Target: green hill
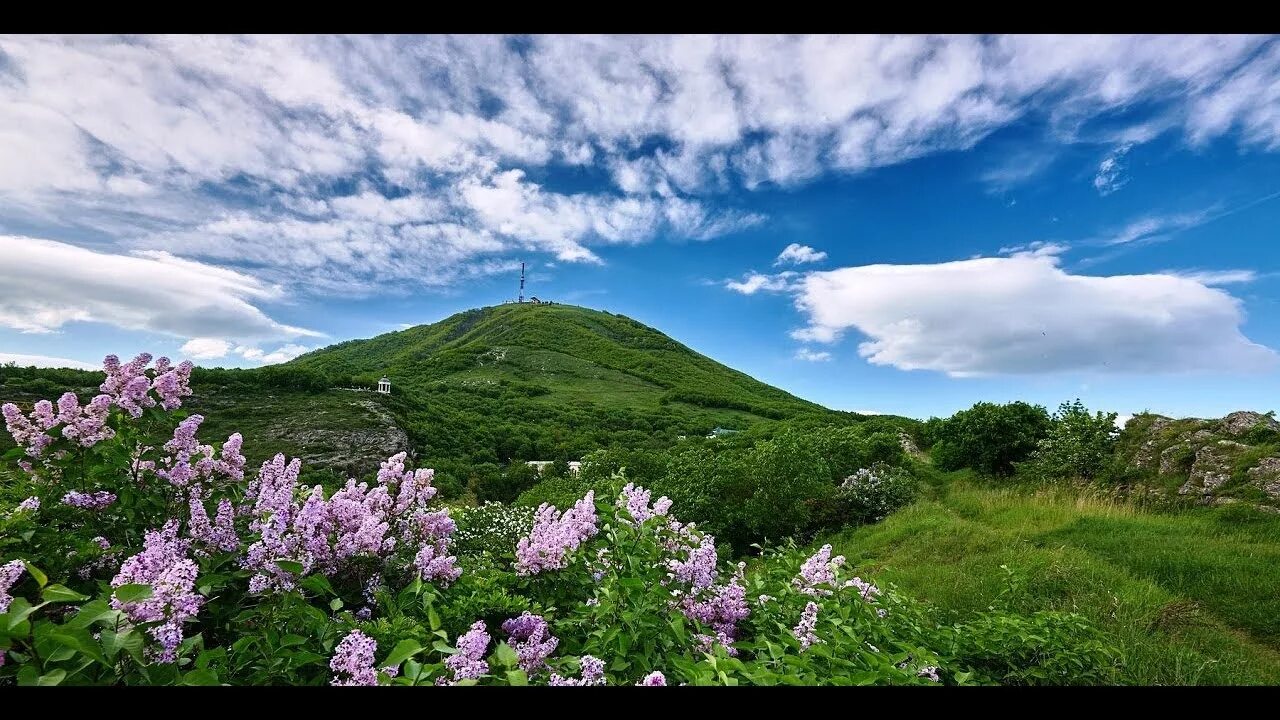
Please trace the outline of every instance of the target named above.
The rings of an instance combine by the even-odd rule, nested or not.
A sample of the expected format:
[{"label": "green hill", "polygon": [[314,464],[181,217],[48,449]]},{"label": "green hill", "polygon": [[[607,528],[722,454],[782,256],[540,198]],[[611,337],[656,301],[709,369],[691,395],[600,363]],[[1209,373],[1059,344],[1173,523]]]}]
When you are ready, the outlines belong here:
[{"label": "green hill", "polygon": [[[689,349],[658,331],[623,316],[569,305],[511,304],[465,311],[439,322],[319,349],[285,364],[254,369],[197,368],[192,380],[193,395],[183,408],[207,416],[201,437],[215,441],[236,430],[245,434],[245,455],[255,464],[279,451],[304,458],[304,467],[319,480],[368,474],[389,454],[408,449],[418,460],[460,478],[483,464],[503,465],[513,460],[572,460],[600,447],[659,448],[720,428],[743,430],[761,423],[783,420],[825,424],[858,421],[862,416],[832,411],[774,388]],[[0,367],[0,400],[28,404],[72,388],[86,400],[94,394],[102,373],[68,370]],[[384,373],[394,384],[390,397],[369,392]],[[0,450],[12,446],[7,435],[0,432]]]},{"label": "green hill", "polygon": [[306,354],[284,365],[371,387],[383,373],[394,383],[389,403],[424,458],[503,463],[512,459],[573,459],[590,450],[618,443],[633,447],[675,442],[680,435],[705,434],[715,428],[743,429],[758,422],[806,417],[848,417],[786,393],[699,354],[658,331],[623,316],[569,305],[510,304],[465,311],[438,322],[362,340],[349,341]]}]

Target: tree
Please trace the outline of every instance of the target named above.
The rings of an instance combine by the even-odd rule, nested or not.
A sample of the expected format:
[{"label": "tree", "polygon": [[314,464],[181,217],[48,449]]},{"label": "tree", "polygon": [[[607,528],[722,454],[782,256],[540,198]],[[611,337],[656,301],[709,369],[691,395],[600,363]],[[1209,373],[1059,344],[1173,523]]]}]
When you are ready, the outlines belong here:
[{"label": "tree", "polygon": [[1039,476],[1053,479],[1074,477],[1092,479],[1101,473],[1112,454],[1115,438],[1118,433],[1115,423],[1117,413],[1090,413],[1078,398],[1071,402],[1063,402],[1053,417],[1048,435],[1039,442],[1028,469]]},{"label": "tree", "polygon": [[943,470],[953,470],[968,467],[987,474],[1002,476],[1012,474],[1016,463],[1024,461],[1036,450],[1040,441],[1049,435],[1051,424],[1049,413],[1044,407],[1018,401],[1006,404],[981,402],[940,422],[929,421],[928,431],[934,443],[932,450],[934,461]]}]

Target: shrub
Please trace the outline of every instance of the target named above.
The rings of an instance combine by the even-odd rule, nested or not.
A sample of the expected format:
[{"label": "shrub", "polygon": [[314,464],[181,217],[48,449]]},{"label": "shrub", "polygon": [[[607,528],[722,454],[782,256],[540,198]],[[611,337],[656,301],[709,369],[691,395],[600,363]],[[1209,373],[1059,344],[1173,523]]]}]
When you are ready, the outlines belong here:
[{"label": "shrub", "polygon": [[1098,412],[1091,414],[1078,399],[1072,402],[1063,403],[1053,417],[1046,437],[1040,440],[1025,467],[1031,475],[1049,479],[1073,478],[1094,479],[1102,474],[1111,459],[1118,430],[1115,425],[1117,414]]},{"label": "shrub", "polygon": [[512,551],[519,537],[527,534],[532,527],[534,512],[532,508],[506,505],[500,503],[490,502],[476,507],[455,509],[450,512],[457,526],[453,538],[454,547],[459,554],[473,556],[488,553],[499,554]]},{"label": "shrub", "polygon": [[992,612],[954,627],[949,655],[959,665],[970,668],[992,681],[1012,685],[1094,685],[1114,682],[1119,662],[1118,651],[1083,617],[1075,613],[1038,612],[1028,616]]},{"label": "shrub", "polygon": [[502,472],[478,474],[474,477],[472,488],[478,502],[488,502],[511,503],[523,492],[537,483],[539,479],[538,469],[521,461],[513,461]]},{"label": "shrub", "polygon": [[944,470],[954,470],[968,467],[990,475],[1009,475],[1014,471],[1016,463],[1026,460],[1036,449],[1040,440],[1048,436],[1051,424],[1049,413],[1042,407],[1019,401],[1002,405],[981,402],[944,420],[931,419],[925,429],[932,443],[932,453],[935,463]]},{"label": "shrub", "polygon": [[835,501],[843,516],[843,522],[870,523],[879,521],[892,512],[911,503],[917,495],[918,483],[914,476],[904,468],[890,466],[884,463],[877,463],[868,468],[862,469],[845,478],[837,489]]}]

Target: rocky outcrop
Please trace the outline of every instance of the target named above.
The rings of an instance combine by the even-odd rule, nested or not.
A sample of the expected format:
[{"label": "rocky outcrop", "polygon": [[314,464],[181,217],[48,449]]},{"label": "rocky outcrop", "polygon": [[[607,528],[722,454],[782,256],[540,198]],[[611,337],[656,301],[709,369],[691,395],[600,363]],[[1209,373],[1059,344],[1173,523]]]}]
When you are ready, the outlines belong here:
[{"label": "rocky outcrop", "polygon": [[1238,411],[1225,416],[1221,423],[1222,432],[1234,437],[1238,437],[1248,432],[1261,423],[1264,423],[1266,428],[1272,430],[1280,430],[1280,422],[1269,416],[1250,411]]},{"label": "rocky outcrop", "polygon": [[1197,451],[1187,481],[1179,490],[1179,494],[1190,494],[1197,491],[1204,495],[1214,495],[1219,488],[1231,481],[1235,463],[1238,457],[1249,449],[1249,445],[1229,440],[1221,440],[1201,446]]},{"label": "rocky outcrop", "polygon": [[1257,465],[1246,470],[1246,475],[1270,497],[1280,499],[1280,457],[1274,456],[1269,456],[1261,459]]},{"label": "rocky outcrop", "polygon": [[898,436],[899,443],[903,451],[909,456],[917,458],[922,456],[922,453],[910,435],[903,431],[899,431]]},{"label": "rocky outcrop", "polygon": [[298,447],[306,467],[330,469],[340,474],[355,477],[377,470],[381,462],[391,455],[410,449],[409,438],[396,422],[392,414],[375,399],[350,401],[351,411],[340,419],[314,418],[308,423],[299,423],[293,418],[272,428],[271,434]]}]

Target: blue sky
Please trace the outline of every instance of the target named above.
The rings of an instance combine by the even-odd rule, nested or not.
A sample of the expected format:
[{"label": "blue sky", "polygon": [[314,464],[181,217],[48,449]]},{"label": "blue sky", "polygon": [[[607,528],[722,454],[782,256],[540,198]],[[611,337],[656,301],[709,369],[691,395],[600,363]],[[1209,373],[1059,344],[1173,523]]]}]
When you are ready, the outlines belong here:
[{"label": "blue sky", "polygon": [[529,294],[630,315],[735,368],[832,408],[943,416],[980,400],[1024,399],[1051,406],[1077,396],[1096,409],[1211,416],[1242,408],[1272,410],[1280,382],[1280,40],[1268,37],[318,37],[21,37],[0,37],[0,360],[57,365],[146,350],[211,365],[258,367],[337,341],[373,335],[513,298],[520,261],[530,265]]}]

